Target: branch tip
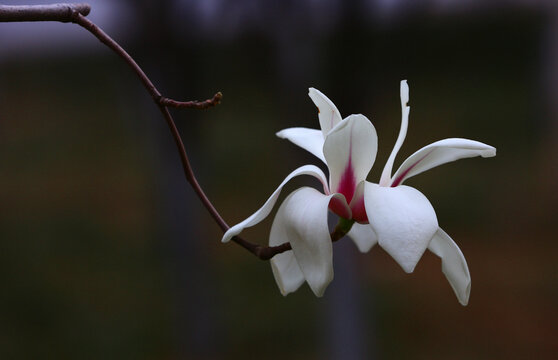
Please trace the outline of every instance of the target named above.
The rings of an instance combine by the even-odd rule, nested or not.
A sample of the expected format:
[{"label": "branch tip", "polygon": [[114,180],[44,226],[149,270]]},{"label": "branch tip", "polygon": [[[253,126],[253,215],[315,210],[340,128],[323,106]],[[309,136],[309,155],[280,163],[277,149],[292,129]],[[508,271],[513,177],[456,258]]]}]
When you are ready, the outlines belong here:
[{"label": "branch tip", "polygon": [[168,98],[161,96],[158,100],[161,105],[169,107],[180,108],[208,109],[217,105],[221,102],[223,96],[221,92],[217,92],[211,99],[200,101],[178,101]]}]

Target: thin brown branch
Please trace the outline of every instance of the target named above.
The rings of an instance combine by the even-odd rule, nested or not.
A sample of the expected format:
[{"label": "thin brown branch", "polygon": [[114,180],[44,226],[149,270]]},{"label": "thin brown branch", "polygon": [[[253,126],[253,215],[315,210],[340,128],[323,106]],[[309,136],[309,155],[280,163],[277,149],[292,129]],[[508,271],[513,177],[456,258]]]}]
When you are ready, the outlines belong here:
[{"label": "thin brown branch", "polygon": [[73,12],[72,21],[87,30],[99,40],[122,58],[133,70],[140,79],[146,89],[157,103],[162,96],[141,68],[135,61],[122,47],[100,28],[95,24],[89,20],[79,12]]},{"label": "thin brown branch", "polygon": [[62,4],[38,5],[21,5],[17,6],[9,5],[0,5],[0,22],[18,22],[41,21],[50,21],[71,22],[75,12],[85,16],[89,14],[91,8],[89,4],[82,3],[78,4]]},{"label": "thin brown branch", "polygon": [[[181,160],[186,178],[210,214],[224,232],[230,228],[208,198],[199,184],[192,169],[182,140],[168,107],[204,109],[218,105],[223,97],[219,91],[210,99],[202,101],[177,101],[163,96],[132,57],[115,41],[100,28],[92,22],[85,18],[89,13],[91,7],[87,4],[50,4],[52,5],[14,6],[0,5],[0,22],[50,21],[72,22],[81,26],[121,57],[134,71],[159,108],[166,121],[177,147]],[[253,243],[235,235],[231,240],[236,243],[262,260],[268,260],[277,254],[291,250],[290,242],[275,246],[264,246]],[[332,241],[336,241],[345,235],[345,231],[338,226],[331,234]]]},{"label": "thin brown branch", "polygon": [[[73,22],[83,27],[90,32],[103,43],[119,55],[134,71],[140,79],[158,106],[162,114],[166,121],[174,140],[181,159],[185,176],[201,201],[223,232],[227,231],[230,227],[224,220],[220,214],[213,205],[199,184],[191,166],[185,147],[172,116],[168,110],[167,106],[198,108],[206,108],[217,105],[222,98],[222,94],[219,92],[211,99],[201,102],[194,101],[190,102],[180,102],[167,98],[163,97],[141,68],[129,54],[117,43],[100,28],[80,14],[76,12]],[[237,236],[232,238],[233,241],[256,256],[261,259],[268,260],[276,254],[290,249],[290,244],[280,247],[268,247],[257,245]]]},{"label": "thin brown branch", "polygon": [[74,15],[72,21],[86,29],[96,37],[104,44],[124,59],[124,60],[134,71],[140,79],[149,93],[157,104],[161,106],[167,106],[181,108],[192,108],[205,109],[219,104],[222,98],[222,94],[218,92],[210,99],[202,101],[178,101],[162,96],[161,94],[141,68],[129,54],[115,41],[99,27],[84,16],[78,12],[74,12]]},{"label": "thin brown branch", "polygon": [[[52,4],[54,5],[30,6],[0,6],[0,22],[9,21],[51,21],[60,21],[76,23],[88,31],[123,59],[134,71],[159,108],[166,121],[177,147],[183,167],[185,177],[213,218],[224,232],[230,228],[220,215],[203,191],[196,178],[190,164],[183,142],[173,119],[167,107],[192,108],[206,108],[217,105],[223,96],[220,92],[211,99],[200,102],[196,101],[182,102],[163,97],[155,86],[137,63],[122,47],[100,28],[85,17],[89,13],[90,5]],[[255,244],[236,236],[231,240],[239,245],[254,254],[259,258],[267,260],[276,254],[290,249],[290,244],[284,244],[278,247],[268,247]]]},{"label": "thin brown branch", "polygon": [[[216,223],[219,225],[223,232],[226,232],[230,227],[215,208],[199,184],[192,169],[183,143],[177,128],[171,114],[166,106],[159,104],[159,108],[163,115],[172,134],[178,149],[186,178]],[[262,260],[269,260],[275,255],[291,249],[290,244],[286,243],[275,247],[261,246],[248,241],[238,236],[234,236],[231,240],[250,252]]]},{"label": "thin brown branch", "polygon": [[221,103],[222,97],[222,93],[218,91],[213,97],[213,98],[202,101],[184,101],[186,102],[177,101],[164,97],[159,100],[160,105],[171,107],[178,108],[186,108],[205,109],[216,106]]},{"label": "thin brown branch", "polygon": [[255,255],[259,257],[262,260],[269,260],[275,256],[276,255],[292,249],[291,244],[287,242],[277,246],[258,246],[256,250]]}]

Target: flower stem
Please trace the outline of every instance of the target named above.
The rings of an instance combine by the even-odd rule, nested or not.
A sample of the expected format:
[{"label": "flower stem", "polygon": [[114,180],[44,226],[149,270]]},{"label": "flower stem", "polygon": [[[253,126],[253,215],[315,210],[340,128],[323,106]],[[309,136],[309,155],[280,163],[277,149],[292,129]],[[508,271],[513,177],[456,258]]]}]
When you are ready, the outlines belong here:
[{"label": "flower stem", "polygon": [[338,223],[335,228],[333,232],[331,234],[331,238],[332,242],[338,241],[340,239],[348,233],[352,227],[355,222],[354,220],[347,219],[340,217]]}]

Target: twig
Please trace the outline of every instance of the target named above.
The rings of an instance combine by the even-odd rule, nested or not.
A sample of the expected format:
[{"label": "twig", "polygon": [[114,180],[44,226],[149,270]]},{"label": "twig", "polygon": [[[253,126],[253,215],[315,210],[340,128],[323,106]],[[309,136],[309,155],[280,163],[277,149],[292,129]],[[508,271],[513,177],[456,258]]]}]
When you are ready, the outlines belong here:
[{"label": "twig", "polygon": [[71,22],[73,17],[73,13],[77,12],[85,16],[89,14],[91,8],[89,4],[82,3],[80,4],[62,4],[40,5],[22,5],[18,6],[0,5],[0,22],[17,22],[40,21],[50,21]]},{"label": "twig", "polygon": [[213,98],[202,101],[184,101],[186,102],[177,101],[164,97],[158,100],[160,104],[166,106],[178,108],[185,108],[206,109],[218,105],[221,101],[222,97],[222,93],[218,91],[213,97]]},{"label": "twig", "polygon": [[[16,6],[0,5],[0,22],[49,21],[72,22],[84,28],[117,54],[129,65],[136,74],[159,108],[175,141],[181,160],[186,178],[210,214],[224,232],[230,228],[208,198],[199,184],[192,169],[182,140],[168,107],[206,109],[214,106],[220,103],[222,96],[221,92],[216,93],[213,98],[202,101],[177,101],[163,96],[132,57],[114,40],[95,24],[86,18],[90,11],[90,6],[86,4],[53,4],[49,5],[30,5]],[[236,235],[232,240],[236,243],[262,260],[268,260],[277,254],[291,250],[290,242],[275,246],[264,246],[252,243]],[[338,226],[331,234],[332,241],[337,241],[349,231]]]},{"label": "twig", "polygon": [[[162,96],[161,94],[134,59],[117,43],[101,29],[78,12],[74,12],[72,21],[86,29],[96,37],[103,43],[119,55],[134,71],[143,83],[145,88],[151,95],[154,101],[158,106],[164,118],[175,141],[182,163],[185,176],[188,181],[210,214],[221,228],[223,232],[227,231],[230,227],[224,220],[207,196],[199,184],[191,166],[185,147],[172,116],[168,110],[167,106],[187,107],[180,104],[189,104],[189,107],[196,107],[196,104],[206,104],[205,108],[218,104],[222,97],[221,93],[217,93],[214,97],[201,103],[195,102],[180,102]],[[277,247],[277,249],[264,251],[264,257],[259,255],[262,251],[262,246],[255,244],[236,236],[232,240],[261,259],[270,255],[269,259],[277,253],[287,251],[282,248]]]}]

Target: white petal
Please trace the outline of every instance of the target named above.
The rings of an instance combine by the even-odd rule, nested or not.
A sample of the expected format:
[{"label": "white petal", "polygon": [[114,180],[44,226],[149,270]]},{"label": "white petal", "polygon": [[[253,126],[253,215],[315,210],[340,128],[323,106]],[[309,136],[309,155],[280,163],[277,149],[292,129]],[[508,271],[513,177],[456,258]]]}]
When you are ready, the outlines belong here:
[{"label": "white petal", "polygon": [[412,272],[438,228],[438,224],[435,212],[427,198],[416,189],[404,185],[396,187],[384,187],[367,182],[364,189],[365,207],[369,221],[378,237],[378,243],[383,248],[394,258],[407,273]]},{"label": "white petal", "polygon": [[278,137],[289,140],[296,145],[308,151],[317,157],[325,163],[325,158],[323,154],[324,137],[321,130],[298,127],[294,128],[290,128],[282,130],[276,133]]},{"label": "white petal", "polygon": [[[285,296],[290,293],[296,291],[304,282],[304,276],[297,262],[292,250],[275,255],[270,261],[274,277],[282,295]],[[272,227],[272,234],[270,237],[270,246],[276,246],[281,244],[286,238],[284,227],[281,227],[274,231]],[[275,239],[275,243],[272,243],[271,239]]]},{"label": "white petal", "polygon": [[358,184],[365,179],[373,165],[377,151],[377,136],[375,128],[369,120],[363,115],[351,115],[342,122],[337,125],[328,135],[325,141],[324,148],[324,153],[330,173],[330,186],[331,192],[338,192],[343,194],[347,197],[347,202],[351,202],[354,193]]},{"label": "white petal", "polygon": [[372,228],[370,224],[364,224],[354,223],[351,229],[347,235],[351,238],[361,253],[365,253],[369,251],[377,242],[377,236]]},{"label": "white petal", "polygon": [[233,237],[237,235],[246,228],[253,226],[260,222],[268,216],[277,200],[284,185],[295,176],[302,175],[312,175],[320,180],[324,188],[324,192],[329,193],[327,185],[327,179],[322,171],[317,167],[313,165],[305,165],[295,170],[284,179],[284,180],[270,197],[263,206],[248,218],[230,228],[224,235],[221,242],[228,242]]},{"label": "white petal", "polygon": [[424,147],[417,151],[404,161],[393,177],[392,186],[396,186],[400,184],[408,178],[442,164],[460,159],[478,156],[487,157],[491,157],[496,155],[496,148],[477,141],[460,138],[450,138],[438,141]]},{"label": "white petal", "polygon": [[342,118],[338,110],[331,100],[318,90],[313,88],[309,88],[309,96],[312,100],[318,109],[319,113],[318,115],[321,129],[324,137],[325,138],[329,131],[342,121]]},{"label": "white petal", "polygon": [[450,237],[440,228],[439,228],[432,239],[428,247],[427,248],[442,259],[442,270],[453,289],[460,303],[465,306],[468,302],[470,293],[471,279],[466,261],[460,249]]},{"label": "white petal", "polygon": [[388,186],[391,182],[391,175],[394,162],[395,158],[403,143],[405,139],[408,127],[408,120],[410,109],[407,105],[409,98],[409,90],[406,79],[400,82],[400,93],[402,113],[402,120],[399,134],[393,149],[384,167],[380,180],[380,186]]},{"label": "white petal", "polygon": [[[327,286],[333,278],[332,244],[328,224],[328,206],[332,197],[340,197],[340,194],[325,195],[312,188],[304,187],[296,190],[288,196],[279,209],[273,223],[270,235],[270,244],[279,244],[285,242],[290,242],[294,256],[302,274],[316,296],[322,296]],[[275,278],[283,294],[296,290],[299,285],[299,276],[293,266],[288,267],[284,266],[288,259],[282,259],[274,262],[275,256],[272,260]]]}]

